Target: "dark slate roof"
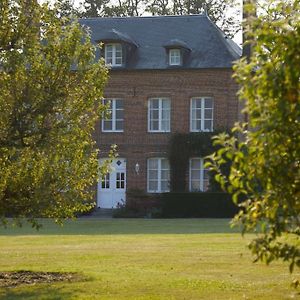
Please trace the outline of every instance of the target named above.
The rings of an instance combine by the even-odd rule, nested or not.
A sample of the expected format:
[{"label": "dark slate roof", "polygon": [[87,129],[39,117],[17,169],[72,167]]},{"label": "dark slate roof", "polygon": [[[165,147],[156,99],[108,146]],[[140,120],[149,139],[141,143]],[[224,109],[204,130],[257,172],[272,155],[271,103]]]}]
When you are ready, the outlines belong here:
[{"label": "dark slate roof", "polygon": [[230,68],[233,61],[237,60],[241,55],[241,49],[233,41],[226,37],[222,31],[211,21],[207,15],[173,16],[135,17],[121,18],[123,17],[81,19],[79,22],[90,29],[93,42],[99,42],[107,39],[114,34],[135,45],[134,55],[131,55],[126,65],[126,69],[166,69],[170,68],[167,60],[165,47],[170,41],[175,40],[180,41],[190,50],[181,68],[193,69],[206,68]]}]

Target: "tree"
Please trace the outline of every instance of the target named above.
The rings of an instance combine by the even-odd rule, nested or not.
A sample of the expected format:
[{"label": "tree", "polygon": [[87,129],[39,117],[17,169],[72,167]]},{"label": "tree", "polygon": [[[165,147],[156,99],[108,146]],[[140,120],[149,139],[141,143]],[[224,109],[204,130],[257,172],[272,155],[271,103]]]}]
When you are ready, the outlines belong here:
[{"label": "tree", "polygon": [[[300,5],[298,0],[292,0],[284,3],[280,1],[270,2],[266,9],[266,13],[256,18],[250,19],[248,36],[255,42],[252,48],[252,54],[249,60],[243,59],[235,66],[235,76],[242,87],[238,93],[245,102],[244,112],[250,117],[248,123],[236,124],[233,130],[234,137],[223,133],[215,137],[215,144],[221,145],[221,149],[210,156],[207,165],[212,170],[217,173],[216,178],[221,184],[224,189],[233,195],[233,200],[241,207],[241,211],[234,219],[234,223],[242,226],[243,233],[255,231],[256,235],[249,246],[256,260],[262,260],[268,264],[274,260],[280,259],[288,262],[292,273],[295,266],[300,267],[300,157],[300,34]],[[229,161],[231,165],[229,176],[225,176],[221,170],[222,165]]]},{"label": "tree", "polygon": [[74,1],[72,0],[56,0],[55,4],[58,17],[65,17],[70,18],[75,17],[79,17],[81,16],[81,12],[74,6]]},{"label": "tree", "polygon": [[84,211],[91,207],[93,196],[93,186],[98,176],[97,152],[92,137],[95,123],[105,108],[99,103],[107,76],[107,71],[102,61],[95,62],[95,48],[91,43],[89,35],[78,23],[67,18],[58,18],[56,8],[50,9],[46,4],[41,6],[35,0],[3,0],[0,4],[0,201],[0,217],[4,221],[4,216],[27,217],[33,222],[35,216],[45,216],[58,219],[74,216],[75,213]]},{"label": "tree", "polygon": [[106,15],[105,10],[106,12],[107,6],[110,0],[85,0],[85,2],[80,4],[84,6],[84,11],[81,16],[84,17],[95,17],[102,16]]}]

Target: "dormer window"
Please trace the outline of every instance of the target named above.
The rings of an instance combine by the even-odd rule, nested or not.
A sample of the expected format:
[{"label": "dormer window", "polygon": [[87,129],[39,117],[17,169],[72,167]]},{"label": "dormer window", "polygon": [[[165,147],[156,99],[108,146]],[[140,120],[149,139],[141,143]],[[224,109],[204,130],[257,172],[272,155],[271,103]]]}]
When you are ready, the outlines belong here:
[{"label": "dormer window", "polygon": [[115,67],[122,66],[123,62],[123,56],[122,45],[118,43],[114,43],[112,44],[106,44],[105,47],[105,63],[108,65],[112,65],[110,66]]},{"label": "dormer window", "polygon": [[172,66],[176,66],[181,65],[181,53],[180,49],[170,49],[169,52],[169,65]]}]

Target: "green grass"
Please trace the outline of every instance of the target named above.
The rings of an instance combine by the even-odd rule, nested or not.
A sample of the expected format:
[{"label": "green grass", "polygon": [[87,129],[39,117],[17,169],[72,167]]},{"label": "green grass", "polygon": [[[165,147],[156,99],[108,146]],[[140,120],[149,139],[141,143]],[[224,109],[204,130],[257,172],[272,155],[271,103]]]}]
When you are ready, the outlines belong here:
[{"label": "green grass", "polygon": [[136,220],[116,219],[110,220],[80,219],[76,221],[68,221],[62,228],[44,219],[44,228],[38,232],[27,226],[19,228],[0,229],[0,271],[21,270],[46,271],[79,272],[87,278],[81,282],[25,285],[14,288],[0,289],[0,299],[7,299],[147,299],[256,299],[296,299],[300,296],[288,285],[297,274],[289,275],[287,266],[279,263],[268,266],[259,263],[253,264],[246,245],[251,237],[244,238],[236,231],[229,229],[228,220],[213,219],[165,220],[140,219]]}]

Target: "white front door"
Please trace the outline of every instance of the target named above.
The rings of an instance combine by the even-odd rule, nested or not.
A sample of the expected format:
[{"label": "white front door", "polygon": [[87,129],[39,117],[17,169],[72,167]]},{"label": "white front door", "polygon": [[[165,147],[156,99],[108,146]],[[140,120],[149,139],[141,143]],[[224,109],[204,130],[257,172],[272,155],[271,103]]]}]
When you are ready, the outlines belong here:
[{"label": "white front door", "polygon": [[113,160],[112,164],[110,166],[110,172],[106,174],[103,178],[99,180],[98,185],[97,202],[97,206],[101,208],[116,208],[120,205],[124,205],[126,200],[126,160],[122,158],[118,158]]}]

